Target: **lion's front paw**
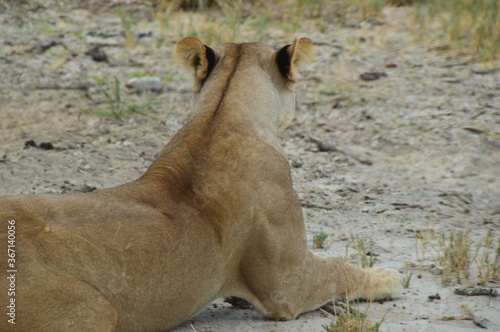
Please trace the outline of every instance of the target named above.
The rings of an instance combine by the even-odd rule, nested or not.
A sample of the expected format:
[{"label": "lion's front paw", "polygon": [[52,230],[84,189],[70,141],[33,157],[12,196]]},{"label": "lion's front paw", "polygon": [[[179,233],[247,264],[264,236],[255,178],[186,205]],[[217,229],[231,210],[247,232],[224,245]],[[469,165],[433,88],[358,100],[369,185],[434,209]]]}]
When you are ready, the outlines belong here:
[{"label": "lion's front paw", "polygon": [[363,270],[368,274],[368,277],[358,291],[358,298],[369,300],[378,300],[393,299],[401,297],[402,293],[403,285],[402,279],[400,275],[396,270],[387,268],[372,268]]},{"label": "lion's front paw", "polygon": [[375,300],[382,300],[395,299],[401,296],[403,289],[403,281],[399,272],[393,269],[383,268],[374,268],[372,269],[367,269],[368,274],[369,272],[370,277],[366,285],[367,287],[366,291],[369,296],[368,299]]}]

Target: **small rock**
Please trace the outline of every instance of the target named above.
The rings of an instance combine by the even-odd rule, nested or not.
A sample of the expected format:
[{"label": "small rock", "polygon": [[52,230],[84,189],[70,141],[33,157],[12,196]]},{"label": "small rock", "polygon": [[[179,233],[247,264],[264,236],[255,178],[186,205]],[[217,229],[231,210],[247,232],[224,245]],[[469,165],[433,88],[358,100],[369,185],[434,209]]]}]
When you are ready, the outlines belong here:
[{"label": "small rock", "polygon": [[53,150],[54,148],[53,144],[50,142],[44,142],[42,143],[37,147],[43,150]]},{"label": "small rock", "polygon": [[105,38],[107,39],[96,37],[90,36],[86,36],[86,43],[90,45],[103,46],[113,46],[118,47],[124,44],[123,43],[123,42],[117,38]]},{"label": "small rock", "polygon": [[93,186],[90,186],[85,183],[82,187],[81,190],[84,193],[91,192],[97,190],[97,188]]},{"label": "small rock", "polygon": [[102,50],[100,46],[94,46],[85,52],[85,55],[91,56],[94,61],[99,62],[109,62],[108,56],[104,50]]},{"label": "small rock", "polygon": [[384,72],[366,72],[362,74],[361,73],[360,78],[363,80],[368,81],[377,80],[383,77],[387,77],[387,74]]},{"label": "small rock", "polygon": [[450,83],[458,83],[462,82],[462,80],[457,78],[444,78],[440,79],[441,82]]},{"label": "small rock", "polygon": [[477,318],[473,318],[473,323],[482,328],[487,329],[487,320],[485,319]]},{"label": "small rock", "polygon": [[33,140],[29,140],[25,142],[24,146],[25,150],[27,148],[33,147],[36,148],[38,147],[35,141]]},{"label": "small rock", "polygon": [[374,207],[370,206],[365,206],[361,208],[360,207],[360,212],[367,213],[369,213],[372,209]]},{"label": "small rock", "polygon": [[436,265],[432,263],[428,270],[430,272],[436,275],[442,275],[444,270],[444,268]]},{"label": "small rock", "polygon": [[437,292],[436,294],[428,296],[429,301],[431,302],[435,300],[440,300],[441,298],[439,294]]},{"label": "small rock", "polygon": [[34,140],[30,140],[25,142],[24,147],[25,149],[33,147],[34,148],[38,148],[44,150],[53,150],[54,148],[53,144],[50,142],[44,142],[39,144],[39,146]]},{"label": "small rock", "polygon": [[299,168],[303,166],[304,162],[302,160],[298,159],[293,159],[291,162],[291,166],[294,168]]},{"label": "small rock", "polygon": [[389,205],[390,204],[376,203],[371,211],[372,212],[374,212],[378,214],[382,213],[389,210],[393,210],[393,206]]},{"label": "small rock", "polygon": [[135,90],[139,92],[146,91],[161,92],[163,89],[163,83],[161,79],[162,78],[150,76],[144,76],[146,77],[135,78],[129,79],[125,85],[128,88]]},{"label": "small rock", "polygon": [[480,134],[485,132],[486,130],[482,128],[479,128],[468,126],[464,127],[461,128],[464,130],[466,130],[475,134]]},{"label": "small rock", "polygon": [[488,296],[495,297],[499,296],[499,294],[496,290],[492,288],[478,287],[470,287],[468,288],[458,288],[454,290],[454,293],[458,295],[471,296]]}]

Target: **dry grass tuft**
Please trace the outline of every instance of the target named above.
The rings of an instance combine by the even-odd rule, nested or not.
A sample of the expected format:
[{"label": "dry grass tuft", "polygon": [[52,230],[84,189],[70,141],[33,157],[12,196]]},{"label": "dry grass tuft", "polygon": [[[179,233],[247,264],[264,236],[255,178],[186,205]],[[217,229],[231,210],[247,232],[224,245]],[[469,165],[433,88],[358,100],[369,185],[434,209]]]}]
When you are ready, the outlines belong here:
[{"label": "dry grass tuft", "polygon": [[482,243],[481,252],[478,252],[477,259],[478,268],[479,272],[478,276],[479,278],[479,284],[484,286],[489,282],[498,282],[500,279],[500,238],[494,238],[493,234],[490,230]]},{"label": "dry grass tuft", "polygon": [[498,282],[500,279],[500,239],[494,237],[491,231],[474,246],[470,238],[470,231],[452,231],[446,234],[442,232],[437,238],[433,233],[421,234],[418,239],[423,255],[430,253],[434,260],[436,260],[438,265],[437,270],[442,277],[442,282],[445,286],[457,283],[459,284],[466,280],[470,280],[483,286],[490,282]]},{"label": "dry grass tuft", "polygon": [[351,234],[351,241],[355,244],[361,263],[362,268],[370,268],[374,266],[375,260],[375,254],[373,253],[373,249],[374,243],[372,239],[366,239],[360,238]]},{"label": "dry grass tuft", "polygon": [[358,313],[348,313],[339,315],[336,320],[329,325],[323,325],[323,329],[327,332],[376,332],[380,331],[380,327],[383,322],[383,319],[379,322],[372,322],[366,319],[366,316]]},{"label": "dry grass tuft", "polygon": [[442,233],[438,241],[436,252],[438,257],[439,264],[444,268],[447,275],[451,275],[456,277],[456,281],[460,284],[463,278],[469,279],[470,275],[469,270],[471,263],[470,250],[471,248],[469,232],[467,231],[458,231],[456,232],[450,232],[448,236]]},{"label": "dry grass tuft", "polygon": [[162,11],[170,14],[170,31],[174,30],[177,37],[194,36],[215,43],[248,39],[259,41],[265,39],[270,29],[277,29],[289,34],[300,30],[306,19],[314,23],[323,33],[333,25],[360,22],[374,17],[383,22],[383,9],[388,6],[410,6],[413,13],[407,20],[412,23],[416,35],[425,40],[439,40],[450,45],[451,49],[464,50],[484,60],[495,60],[500,54],[500,3],[495,0],[327,0],[279,0],[271,2],[260,0],[146,0],[154,4],[157,12]]},{"label": "dry grass tuft", "polygon": [[421,36],[427,36],[431,33],[441,32],[440,37],[451,45],[461,49],[472,48],[477,56],[483,59],[490,60],[494,60],[500,56],[500,3],[496,0],[421,0],[416,3],[414,9],[414,20],[418,25],[418,30]]},{"label": "dry grass tuft", "polygon": [[328,237],[330,235],[324,232],[320,232],[316,234],[315,234],[312,241],[313,243],[313,248],[316,249],[320,249],[324,248],[324,242]]}]

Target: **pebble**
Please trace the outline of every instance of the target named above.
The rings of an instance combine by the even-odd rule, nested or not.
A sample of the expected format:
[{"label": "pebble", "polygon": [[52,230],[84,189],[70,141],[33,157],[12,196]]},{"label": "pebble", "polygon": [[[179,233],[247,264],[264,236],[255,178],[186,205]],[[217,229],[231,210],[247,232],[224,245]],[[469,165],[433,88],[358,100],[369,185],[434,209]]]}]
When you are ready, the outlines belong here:
[{"label": "pebble", "polygon": [[361,79],[367,81],[377,80],[383,77],[387,77],[387,74],[384,72],[364,72],[366,73],[362,73],[360,76]]},{"label": "pebble", "polygon": [[146,77],[135,78],[129,79],[125,85],[128,88],[135,90],[139,92],[146,91],[161,92],[163,89],[163,83],[161,78],[152,76],[144,76]]}]

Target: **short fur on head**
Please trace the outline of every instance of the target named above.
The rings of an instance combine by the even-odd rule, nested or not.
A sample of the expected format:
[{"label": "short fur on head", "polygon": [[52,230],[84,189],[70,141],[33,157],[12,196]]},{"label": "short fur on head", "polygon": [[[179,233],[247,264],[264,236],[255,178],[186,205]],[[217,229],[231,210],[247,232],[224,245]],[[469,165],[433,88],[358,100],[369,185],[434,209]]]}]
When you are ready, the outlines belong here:
[{"label": "short fur on head", "polygon": [[[194,84],[195,100],[203,99],[205,105],[215,102],[218,94],[223,93],[227,96],[226,90],[236,85],[240,91],[247,90],[245,97],[241,96],[239,100],[245,103],[246,108],[273,110],[272,114],[266,115],[261,111],[262,123],[266,122],[277,123],[279,133],[286,128],[293,117],[295,106],[295,84],[297,77],[297,68],[313,59],[313,44],[309,38],[300,38],[278,50],[274,50],[269,46],[259,43],[227,43],[215,48],[208,47],[195,37],[187,37],[178,43],[175,53],[177,58],[186,66],[192,69],[194,73]],[[259,76],[262,72],[261,70],[267,71],[271,81]],[[210,91],[201,92],[202,88]]]},{"label": "short fur on head", "polygon": [[[209,46],[205,45],[198,39],[194,37],[187,37],[180,41],[177,46],[175,54],[182,64],[188,67],[193,68],[196,82],[194,91],[198,90],[201,84],[207,77],[218,61],[217,52]],[[277,65],[283,77],[288,79],[291,83],[295,83],[297,78],[296,73],[297,68],[313,60],[314,54],[313,42],[308,38],[300,38],[295,40],[293,44],[288,44],[277,51],[275,56]]]}]

